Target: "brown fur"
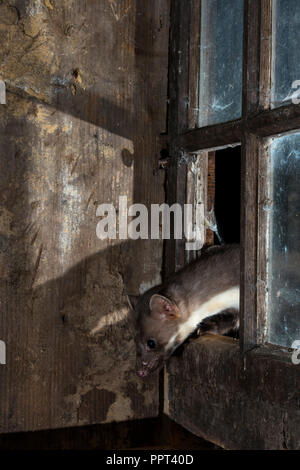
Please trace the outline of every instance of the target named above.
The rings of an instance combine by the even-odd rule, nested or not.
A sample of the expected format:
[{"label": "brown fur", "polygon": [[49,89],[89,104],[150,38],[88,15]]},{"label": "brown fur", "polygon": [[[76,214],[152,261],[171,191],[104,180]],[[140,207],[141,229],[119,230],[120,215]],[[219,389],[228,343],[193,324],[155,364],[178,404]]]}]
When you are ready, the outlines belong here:
[{"label": "brown fur", "polygon": [[[186,331],[182,327],[187,323],[192,313],[215,296],[239,285],[239,245],[229,245],[218,247],[212,247],[202,254],[200,258],[174,274],[162,285],[155,287],[138,298],[133,306],[136,315],[137,325],[136,333],[137,355],[137,369],[140,376],[145,376],[160,368],[177,347],[187,338],[186,334],[178,334],[179,330]],[[219,332],[223,334],[233,328],[237,329],[238,321],[238,313],[231,310],[228,319],[224,321],[224,312],[219,329],[216,321],[206,323],[205,331]],[[155,340],[156,345],[155,350],[150,350],[146,343],[149,339]]]}]

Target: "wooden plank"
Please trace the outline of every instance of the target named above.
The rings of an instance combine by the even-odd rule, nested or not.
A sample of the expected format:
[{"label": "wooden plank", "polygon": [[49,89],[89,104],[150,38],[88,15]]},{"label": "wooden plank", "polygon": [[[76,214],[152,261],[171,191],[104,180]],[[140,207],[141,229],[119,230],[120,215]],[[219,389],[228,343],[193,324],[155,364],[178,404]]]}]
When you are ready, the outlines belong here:
[{"label": "wooden plank", "polygon": [[[174,202],[184,205],[186,196],[186,183],[187,173],[186,164],[189,158],[182,149],[176,144],[176,139],[179,134],[188,128],[189,98],[189,63],[191,4],[191,0],[172,0],[171,5],[170,34],[169,61],[169,98],[168,121],[168,130],[170,145],[171,164],[167,174],[167,181],[166,202],[171,206]],[[174,229],[171,225],[171,239],[166,241],[165,245],[164,268],[164,274],[170,274],[184,265],[185,261],[185,239],[175,240],[172,235]]]},{"label": "wooden plank", "polygon": [[270,224],[271,194],[270,181],[270,166],[269,139],[261,139],[259,146],[258,179],[258,238],[257,269],[257,344],[264,344],[267,340],[266,334],[267,320],[267,307],[268,281],[267,277],[268,273],[268,265],[269,235],[271,229]]},{"label": "wooden plank", "polygon": [[169,65],[169,132],[171,139],[188,128],[189,79],[189,65],[190,43],[191,0],[172,0],[171,5],[170,36]]},{"label": "wooden plank", "polygon": [[102,203],[112,203],[117,207],[120,194],[128,197],[128,203],[164,203],[164,174],[154,173],[160,149],[155,138],[165,130],[166,114],[169,25],[169,3],[164,0],[115,2],[86,0],[78,2],[35,2],[30,0],[9,8],[1,1],[0,14],[4,19],[0,26],[1,45],[6,61],[0,72],[8,85],[7,106],[0,106],[1,192],[1,251],[0,255],[1,337],[7,344],[7,364],[0,367],[0,432],[17,432],[134,419],[158,415],[158,381],[157,376],[142,384],[134,371],[135,356],[134,331],[126,301],[126,293],[137,294],[160,281],[162,241],[99,240],[96,235],[96,207]]},{"label": "wooden plank", "polygon": [[200,61],[200,36],[201,14],[201,0],[193,0],[191,6],[190,40],[189,55],[189,97],[188,120],[188,129],[197,128],[199,108],[199,83]]},{"label": "wooden plank", "polygon": [[[243,128],[241,175],[241,272],[240,299],[240,343],[241,351],[244,352],[256,345],[257,337],[256,294],[257,259],[257,181],[258,159],[258,140],[254,135],[246,133]],[[259,102],[260,42],[260,31],[261,9],[260,0],[247,0],[245,4],[243,81],[243,127],[252,114],[257,113]]]},{"label": "wooden plank", "polygon": [[[207,212],[214,210],[215,202],[215,153],[216,152],[212,151],[208,153],[208,164],[207,187]],[[205,245],[214,245],[214,232],[208,228],[206,231],[206,240]]]},{"label": "wooden plank", "polygon": [[[192,157],[189,162],[187,168],[187,185],[186,204],[191,204],[193,208],[193,231],[198,230],[200,231],[204,246],[206,239],[206,231],[207,231],[204,218],[207,213],[208,204],[207,201],[208,197],[207,193],[208,187],[208,152],[201,152],[201,153]],[[185,263],[187,264],[198,257],[202,247],[201,245],[198,250],[185,250]],[[200,227],[196,214],[197,208],[201,208],[202,214],[200,221]]]},{"label": "wooden plank", "polygon": [[104,450],[108,451],[117,450],[129,450],[133,451],[138,450],[183,450],[187,449],[192,450],[217,450],[215,445],[202,439],[187,431],[165,415],[155,418],[149,418],[145,420],[137,420],[118,423],[113,423],[63,429],[0,435],[0,450],[18,451],[21,450],[61,450],[65,451],[72,450],[76,451],[81,450]]},{"label": "wooden plank", "polygon": [[255,133],[260,136],[263,137],[271,136],[275,134],[283,133],[298,129],[300,128],[300,109],[299,105],[290,104],[292,105],[283,106],[275,109],[265,111],[260,113],[255,116],[251,117],[245,124],[246,128],[249,132]]},{"label": "wooden plank", "polygon": [[272,47],[272,0],[261,0],[261,41],[260,48],[261,52],[260,57],[260,109],[270,109],[271,93],[271,69]]},{"label": "wooden plank", "polygon": [[256,300],[257,252],[257,180],[258,158],[258,138],[250,134],[243,140],[242,147],[241,176],[241,282],[240,287],[241,291],[240,308],[240,342],[242,351],[246,351],[256,345],[257,337]]},{"label": "wooden plank", "polygon": [[191,130],[178,136],[176,142],[178,146],[182,148],[187,152],[196,152],[202,150],[215,149],[219,147],[233,145],[241,142],[242,134],[242,121],[238,120],[216,125]]},{"label": "wooden plank", "polygon": [[279,347],[260,347],[248,353],[241,359],[238,341],[226,337],[206,335],[185,345],[180,354],[179,353],[169,361],[168,388],[169,416],[190,431],[224,448],[240,450],[300,449],[299,431],[300,427],[299,398],[300,377],[298,369],[291,361],[291,354]]},{"label": "wooden plank", "polygon": [[[172,156],[173,160],[172,165],[168,171],[167,194],[166,200],[170,207],[175,203],[179,203],[183,209],[186,199],[186,189],[187,167],[185,161],[181,164],[179,164],[181,158],[189,158],[182,155],[182,152],[173,148]],[[166,240],[165,247],[165,257],[166,261],[164,273],[167,276],[183,267],[185,263],[185,240],[183,236],[181,239],[174,239],[173,235],[174,231],[174,220],[171,220],[171,236],[170,240]],[[182,224],[183,222],[183,211],[182,213]]]},{"label": "wooden plank", "polygon": [[239,143],[242,139],[242,135],[246,132],[255,134],[261,137],[265,137],[300,129],[300,110],[298,105],[292,105],[283,106],[279,108],[259,112],[255,115],[253,115],[247,119],[220,124],[192,130],[182,134],[176,140],[177,145],[187,152],[195,152],[207,149],[214,149]]},{"label": "wooden plank", "polygon": [[260,70],[259,66],[260,56],[260,32],[261,0],[247,0],[245,3],[244,26],[243,71],[243,116],[247,117],[257,112],[259,100],[259,77]]}]

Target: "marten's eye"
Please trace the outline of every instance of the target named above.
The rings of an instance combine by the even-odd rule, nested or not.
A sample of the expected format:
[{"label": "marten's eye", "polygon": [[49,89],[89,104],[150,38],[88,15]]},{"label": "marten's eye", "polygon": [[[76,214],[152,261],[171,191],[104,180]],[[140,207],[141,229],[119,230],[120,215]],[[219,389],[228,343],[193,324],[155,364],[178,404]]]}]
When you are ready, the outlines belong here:
[{"label": "marten's eye", "polygon": [[149,339],[147,342],[147,344],[148,348],[153,349],[156,347],[156,343],[153,339]]}]

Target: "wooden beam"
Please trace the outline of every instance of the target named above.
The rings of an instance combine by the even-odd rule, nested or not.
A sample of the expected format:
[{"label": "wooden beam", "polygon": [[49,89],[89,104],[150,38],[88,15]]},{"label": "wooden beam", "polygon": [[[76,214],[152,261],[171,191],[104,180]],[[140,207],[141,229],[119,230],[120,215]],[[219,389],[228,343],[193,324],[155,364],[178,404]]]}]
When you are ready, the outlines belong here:
[{"label": "wooden beam", "polygon": [[213,335],[207,335],[192,341],[183,347],[181,353],[171,358],[168,368],[168,384],[169,416],[190,431],[224,448],[241,450],[276,449],[300,449],[299,425],[300,421],[298,391],[300,387],[300,377],[298,368],[291,361],[291,353],[275,346],[264,346],[251,351],[241,358],[238,341],[231,338]]},{"label": "wooden beam", "polygon": [[257,225],[258,236],[257,265],[257,312],[256,310],[257,335],[256,340],[259,345],[267,341],[266,335],[267,315],[267,274],[269,259],[268,253],[269,243],[270,219],[270,212],[269,208],[271,203],[271,187],[270,168],[269,139],[260,139],[258,158],[258,199],[257,204],[258,208]]},{"label": "wooden beam", "polygon": [[265,137],[300,129],[300,106],[291,104],[274,109],[257,112],[257,114],[244,119],[191,130],[182,134],[177,137],[176,142],[178,147],[187,152],[194,152],[226,146],[241,142],[242,136],[245,132],[251,133],[261,137]]},{"label": "wooden beam", "polygon": [[259,102],[260,109],[270,109],[271,93],[271,69],[272,47],[272,0],[261,0],[261,26],[260,55],[260,104]]},{"label": "wooden beam", "polygon": [[292,130],[300,129],[300,106],[292,104],[290,105],[284,106],[274,109],[261,112],[254,116],[249,119],[245,125],[248,131],[256,134],[263,137],[271,136],[276,134],[288,132]]},{"label": "wooden beam", "polygon": [[[187,172],[186,165],[181,165],[180,161],[184,156],[184,152],[177,145],[177,136],[188,128],[189,116],[188,106],[189,100],[189,61],[190,39],[191,0],[172,0],[171,5],[170,37],[169,60],[169,109],[168,132],[170,139],[170,148],[171,164],[167,174],[167,181],[166,202],[170,205],[176,202],[184,206],[186,195],[186,184]],[[184,250],[185,239],[175,240],[172,234],[175,228],[171,225],[171,238],[165,244],[164,273],[167,275],[175,271],[183,266],[185,262],[185,248]]]},{"label": "wooden beam", "polygon": [[256,136],[252,135],[246,135],[242,143],[241,178],[241,220],[240,224],[241,228],[241,279],[240,287],[241,291],[240,310],[240,342],[242,351],[246,351],[254,347],[256,343],[256,332],[257,328],[256,321],[256,278],[257,274],[256,269],[257,245],[257,177],[258,155],[258,140]]},{"label": "wooden beam", "polygon": [[191,129],[196,128],[198,123],[199,107],[199,84],[200,62],[200,42],[201,20],[201,0],[193,0],[191,7],[190,39],[189,58],[189,91],[188,114],[188,128]]},{"label": "wooden beam", "polygon": [[196,152],[201,150],[212,149],[223,146],[233,145],[241,142],[242,132],[242,121],[238,120],[206,127],[202,128],[194,129],[181,135],[177,139],[177,145],[188,152]]},{"label": "wooden beam", "polygon": [[244,119],[257,111],[259,102],[259,75],[260,53],[260,17],[261,11],[260,4],[260,0],[249,0],[245,2],[244,23],[244,40],[243,63],[243,117]]}]

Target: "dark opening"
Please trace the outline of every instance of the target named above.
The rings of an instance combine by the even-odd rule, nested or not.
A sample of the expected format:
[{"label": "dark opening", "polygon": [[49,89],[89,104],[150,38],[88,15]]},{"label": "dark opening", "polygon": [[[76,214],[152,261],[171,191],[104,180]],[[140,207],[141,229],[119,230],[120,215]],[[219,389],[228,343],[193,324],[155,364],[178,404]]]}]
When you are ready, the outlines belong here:
[{"label": "dark opening", "polygon": [[[215,151],[215,214],[219,232],[224,244],[236,243],[240,243],[240,181],[241,159],[241,146],[233,147]],[[221,244],[215,235],[215,244]]]}]

